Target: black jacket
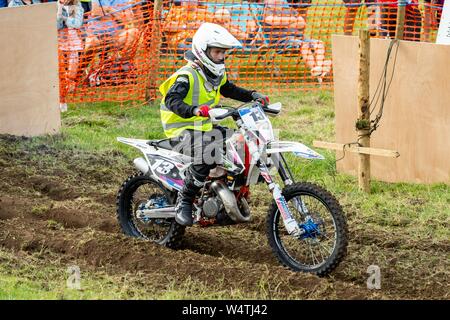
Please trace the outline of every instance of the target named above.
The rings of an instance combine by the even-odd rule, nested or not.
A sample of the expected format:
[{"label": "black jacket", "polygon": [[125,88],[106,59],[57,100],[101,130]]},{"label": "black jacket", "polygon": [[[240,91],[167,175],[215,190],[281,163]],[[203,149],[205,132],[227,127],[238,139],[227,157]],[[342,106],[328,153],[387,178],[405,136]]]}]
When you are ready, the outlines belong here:
[{"label": "black jacket", "polygon": [[[183,118],[189,118],[194,116],[194,109],[199,106],[192,106],[187,104],[182,101],[186,96],[188,92],[190,87],[189,80],[188,76],[184,75],[179,75],[174,84],[170,88],[165,98],[164,102],[166,107],[171,111]],[[243,102],[250,102],[252,99],[252,94],[254,91],[247,90],[237,86],[228,80],[220,89],[220,93],[222,96]]]}]

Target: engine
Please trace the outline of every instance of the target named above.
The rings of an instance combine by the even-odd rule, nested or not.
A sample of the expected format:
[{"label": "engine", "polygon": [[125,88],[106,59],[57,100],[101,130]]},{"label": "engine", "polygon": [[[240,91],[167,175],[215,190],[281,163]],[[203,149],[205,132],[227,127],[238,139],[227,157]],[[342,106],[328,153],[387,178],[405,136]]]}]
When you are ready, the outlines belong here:
[{"label": "engine", "polygon": [[229,190],[225,182],[221,180],[214,180],[206,189],[199,200],[198,204],[202,209],[202,215],[206,218],[211,219],[215,219],[217,224],[224,225],[247,222],[251,220],[250,210],[244,197],[237,201],[237,200],[233,192]]},{"label": "engine", "polygon": [[208,218],[215,218],[219,212],[223,209],[223,204],[219,197],[217,196],[216,196],[208,198],[206,201],[203,202],[203,211],[204,215]]}]

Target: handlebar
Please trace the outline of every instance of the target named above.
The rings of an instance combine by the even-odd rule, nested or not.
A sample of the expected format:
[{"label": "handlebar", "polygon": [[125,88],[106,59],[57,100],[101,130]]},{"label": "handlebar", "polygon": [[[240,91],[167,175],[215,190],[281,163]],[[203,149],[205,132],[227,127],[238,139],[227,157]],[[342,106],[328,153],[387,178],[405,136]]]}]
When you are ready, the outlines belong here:
[{"label": "handlebar", "polygon": [[237,109],[233,109],[235,108],[225,106],[221,106],[221,108],[228,108],[232,109],[230,110],[226,113],[224,115],[218,116],[215,117],[216,120],[222,120],[230,116],[238,115],[237,114]]},{"label": "handlebar", "polygon": [[215,117],[216,120],[222,120],[230,116],[238,116],[238,110],[251,104],[253,105],[251,106],[259,106],[264,110],[262,111],[266,111],[266,110],[262,105],[262,104],[257,101],[250,101],[252,102],[247,102],[237,107],[225,106],[223,105],[217,106],[224,109],[229,109],[229,111],[223,115]]},{"label": "handlebar", "polygon": [[247,102],[235,108],[230,106],[225,106],[221,105],[217,107],[225,109],[230,109],[228,112],[220,116],[215,117],[216,120],[222,120],[230,116],[237,117],[238,115],[238,110],[251,104],[253,108],[254,107],[261,107],[261,108],[265,113],[274,114],[276,114],[275,115],[279,113],[279,109],[278,111],[272,110],[262,105],[260,102],[256,101],[250,101],[252,102]]}]

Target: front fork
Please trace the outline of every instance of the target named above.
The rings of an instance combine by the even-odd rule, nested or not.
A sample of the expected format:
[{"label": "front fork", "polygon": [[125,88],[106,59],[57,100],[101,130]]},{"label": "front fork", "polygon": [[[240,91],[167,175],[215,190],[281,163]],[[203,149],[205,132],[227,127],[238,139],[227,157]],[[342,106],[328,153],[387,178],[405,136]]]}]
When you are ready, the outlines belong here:
[{"label": "front fork", "polygon": [[[278,172],[281,178],[285,185],[286,186],[293,184],[295,181],[292,172],[291,172],[287,163],[282,153],[278,153],[277,156],[276,160],[278,164]],[[296,208],[302,215],[306,217],[309,213],[309,211],[307,207],[303,201],[302,200],[300,196],[298,196],[292,199]]]},{"label": "front fork", "polygon": [[258,166],[260,170],[262,176],[268,185],[277,206],[281,214],[285,227],[289,234],[295,237],[300,237],[303,232],[296,220],[295,220],[291,214],[286,201],[282,194],[281,189],[279,185],[273,181],[272,176],[270,175],[268,167],[263,163],[259,160]]}]

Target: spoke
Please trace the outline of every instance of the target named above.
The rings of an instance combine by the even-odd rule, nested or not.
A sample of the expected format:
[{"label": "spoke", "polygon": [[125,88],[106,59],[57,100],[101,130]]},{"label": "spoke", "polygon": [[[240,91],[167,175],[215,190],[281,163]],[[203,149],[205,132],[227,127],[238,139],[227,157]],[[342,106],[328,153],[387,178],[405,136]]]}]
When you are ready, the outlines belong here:
[{"label": "spoke", "polygon": [[314,206],[310,206],[314,209],[313,212],[313,213],[318,212],[316,213],[320,212],[320,208],[319,208],[316,206],[320,203],[321,204],[318,200],[314,199],[313,199],[315,204]]},{"label": "spoke", "polygon": [[324,247],[324,242],[329,247],[331,246],[333,249],[335,246],[336,241],[333,238],[333,240],[328,238],[324,239],[326,240],[320,241],[319,242],[322,247]]},{"label": "spoke", "polygon": [[320,254],[322,258],[322,262],[324,262],[326,260],[323,255],[322,252],[322,248],[320,242],[315,242],[320,246],[318,246]]},{"label": "spoke", "polygon": [[328,237],[326,234],[322,234],[322,236],[328,240],[329,240],[334,242],[335,240]]},{"label": "spoke", "polygon": [[295,206],[296,210],[300,213],[301,216],[305,216],[307,213],[303,211],[302,204],[304,208],[306,206],[301,197],[302,196],[298,196],[293,199],[297,200],[295,202]]},{"label": "spoke", "polygon": [[303,204],[306,208],[308,212],[305,212],[305,215],[309,215],[311,211],[312,208],[310,202],[309,197],[305,195],[301,197],[302,201]]},{"label": "spoke", "polygon": [[323,246],[321,242],[318,242],[318,244],[321,251],[322,247],[328,254],[328,256],[331,256],[332,252],[333,251],[331,251],[325,247]]},{"label": "spoke", "polygon": [[[315,262],[315,256],[312,249],[311,244],[311,242],[309,241],[307,241],[311,254],[313,263],[313,265],[317,264]],[[309,238],[308,240],[310,240]]]},{"label": "spoke", "polygon": [[309,198],[311,198],[307,196],[303,196],[302,198],[301,196],[302,203],[305,208],[306,208],[307,212],[304,212],[304,214],[305,216],[310,214],[312,209]]},{"label": "spoke", "polygon": [[132,217],[134,223],[139,232],[147,238],[151,240],[156,241],[160,240],[167,232],[168,228],[170,228],[170,223],[169,225],[161,224],[156,224],[153,219],[147,222],[142,221],[136,217],[136,212],[138,204],[143,203],[147,203],[150,198],[165,196],[163,192],[152,184],[148,183],[140,186],[136,189],[133,195],[131,203],[133,212]]},{"label": "spoke", "polygon": [[[281,215],[278,215],[278,226],[282,226],[278,231],[280,239],[287,254],[294,260],[311,268],[317,265],[324,263],[331,255],[336,245],[336,233],[334,221],[330,219],[330,214],[328,209],[324,203],[310,195],[297,195],[289,200],[288,204],[294,218],[300,223],[304,222],[306,215],[310,215],[315,223],[322,222],[317,228],[323,232],[316,238],[306,238],[301,241],[290,241],[294,239],[288,236],[284,226]],[[308,213],[302,211],[303,207],[307,209]],[[327,231],[325,234],[325,225]],[[335,231],[331,234],[332,229]]]}]

